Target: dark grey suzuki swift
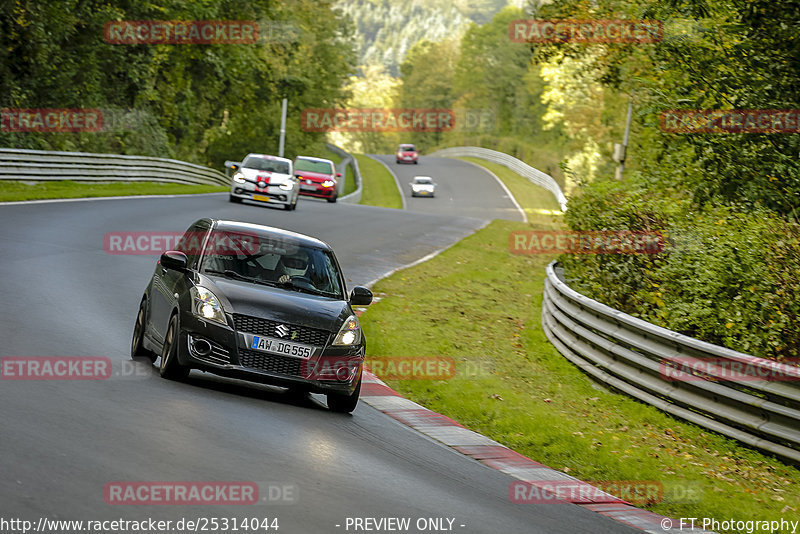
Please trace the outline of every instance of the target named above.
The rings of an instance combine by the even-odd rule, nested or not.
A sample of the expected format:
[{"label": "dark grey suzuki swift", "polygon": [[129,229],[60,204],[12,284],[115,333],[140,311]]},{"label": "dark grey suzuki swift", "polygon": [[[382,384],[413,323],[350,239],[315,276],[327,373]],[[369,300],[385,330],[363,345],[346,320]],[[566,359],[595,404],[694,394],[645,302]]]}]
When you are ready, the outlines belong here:
[{"label": "dark grey suzuki swift", "polygon": [[366,342],[352,306],[371,304],[373,294],[365,287],[355,286],[347,299],[344,277],[331,247],[318,239],[284,230],[254,224],[205,218],[197,221],[187,230],[174,249],[163,253],[141,301],[133,333],[131,357],[148,357],[153,363],[160,357],[160,376],[172,379],[184,379],[192,368],[225,376],[325,394],[331,411],[350,413],[355,409],[359,398]]}]

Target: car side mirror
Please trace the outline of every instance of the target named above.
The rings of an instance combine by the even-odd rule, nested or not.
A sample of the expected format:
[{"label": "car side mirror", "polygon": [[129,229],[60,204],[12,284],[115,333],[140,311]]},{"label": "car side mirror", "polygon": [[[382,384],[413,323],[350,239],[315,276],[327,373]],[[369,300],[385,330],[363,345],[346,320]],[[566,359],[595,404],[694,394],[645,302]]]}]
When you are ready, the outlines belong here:
[{"label": "car side mirror", "polygon": [[340,178],[342,177],[342,173],[338,172],[337,171],[336,175],[339,179]]},{"label": "car side mirror", "polygon": [[179,251],[166,251],[161,255],[160,262],[162,267],[178,271],[184,271],[187,269],[188,261],[187,255]]},{"label": "car side mirror", "polygon": [[235,171],[239,170],[241,166],[241,162],[227,161],[225,161],[225,167]]},{"label": "car side mirror", "polygon": [[373,295],[371,291],[365,287],[361,286],[355,286],[351,292],[350,297],[350,305],[369,305],[373,299]]}]

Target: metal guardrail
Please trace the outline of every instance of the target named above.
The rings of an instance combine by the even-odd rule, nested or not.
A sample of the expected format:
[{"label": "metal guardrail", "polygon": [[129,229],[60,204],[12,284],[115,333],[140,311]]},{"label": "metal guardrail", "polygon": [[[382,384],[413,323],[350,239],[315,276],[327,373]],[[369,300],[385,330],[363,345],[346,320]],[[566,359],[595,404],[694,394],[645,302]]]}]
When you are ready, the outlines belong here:
[{"label": "metal guardrail", "polygon": [[71,180],[83,182],[94,181],[141,181],[228,186],[230,182],[224,173],[202,166],[171,159],[128,155],[101,154],[77,152],[57,152],[34,150],[0,148],[0,180],[40,181]]},{"label": "metal guardrail", "polygon": [[[596,380],[678,417],[793,462],[800,463],[800,368],[748,355],[692,338],[657,326],[609,307],[576,292],[565,283],[562,269],[554,262],[547,266],[542,313],[542,326],[550,342],[569,360]],[[687,358],[712,361],[729,366],[738,365],[764,373],[779,372],[786,381],[746,380],[733,380],[721,373],[692,373],[691,379],[672,379],[667,369],[681,369]]]},{"label": "metal guardrail", "polygon": [[554,195],[562,211],[567,210],[567,200],[557,182],[549,175],[532,167],[519,159],[504,153],[480,147],[452,147],[433,152],[430,156],[445,157],[475,157],[503,165],[524,177],[536,185],[544,188]]},{"label": "metal guardrail", "polygon": [[356,185],[356,189],[352,192],[346,195],[339,197],[339,200],[350,203],[359,203],[361,199],[363,190],[362,185],[362,179],[357,159],[347,152],[335,145],[329,143],[325,146],[331,151],[339,155],[342,159],[337,167],[337,171],[341,173],[343,178],[339,183],[340,191],[340,195],[344,190],[346,179],[346,171],[348,165],[352,166],[354,174],[354,178]]}]

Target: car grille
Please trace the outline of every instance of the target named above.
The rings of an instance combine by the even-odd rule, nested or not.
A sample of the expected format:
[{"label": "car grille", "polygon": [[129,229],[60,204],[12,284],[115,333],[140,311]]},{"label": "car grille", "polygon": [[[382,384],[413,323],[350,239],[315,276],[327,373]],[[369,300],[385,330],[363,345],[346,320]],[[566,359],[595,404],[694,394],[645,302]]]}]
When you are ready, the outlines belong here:
[{"label": "car grille", "polygon": [[242,366],[270,373],[300,377],[301,375],[301,360],[296,358],[291,358],[258,352],[246,349],[239,349],[239,358]]},{"label": "car grille", "polygon": [[[323,330],[293,325],[286,324],[279,322],[251,316],[238,314],[234,314],[234,324],[237,331],[250,333],[269,337],[280,338],[290,341],[316,346],[324,346],[329,338],[330,333]],[[286,336],[281,336],[276,332],[276,328],[281,325],[289,327],[289,332]]]}]

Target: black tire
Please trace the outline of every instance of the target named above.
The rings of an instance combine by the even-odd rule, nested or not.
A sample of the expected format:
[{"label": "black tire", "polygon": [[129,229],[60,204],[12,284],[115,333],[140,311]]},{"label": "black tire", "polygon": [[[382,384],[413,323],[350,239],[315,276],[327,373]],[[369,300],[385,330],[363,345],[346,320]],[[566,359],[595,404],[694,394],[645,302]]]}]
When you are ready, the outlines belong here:
[{"label": "black tire", "polygon": [[242,203],[243,198],[242,200],[241,198],[230,195],[229,198],[230,202],[235,203]]},{"label": "black tire", "polygon": [[415,159],[414,164],[418,164],[418,161],[416,160]]},{"label": "black tire", "polygon": [[333,197],[326,199],[328,203],[336,203],[337,201],[338,195],[334,195]]},{"label": "black tire", "polygon": [[177,313],[171,317],[162,349],[160,369],[160,374],[162,378],[173,380],[182,380],[188,376],[190,369],[180,364],[177,354],[178,346],[178,342],[180,338],[180,332]]},{"label": "black tire", "polygon": [[138,311],[131,344],[131,358],[147,357],[151,362],[155,362],[158,356],[153,352],[144,348],[143,343],[145,330],[146,308],[147,301],[143,297]]},{"label": "black tire", "polygon": [[292,205],[291,203],[283,205],[283,209],[286,211],[291,211],[292,209]]},{"label": "black tire", "polygon": [[359,399],[361,386],[361,380],[360,378],[358,384],[352,395],[346,395],[334,393],[328,393],[326,397],[328,407],[332,412],[341,413],[350,413],[355,410]]}]

